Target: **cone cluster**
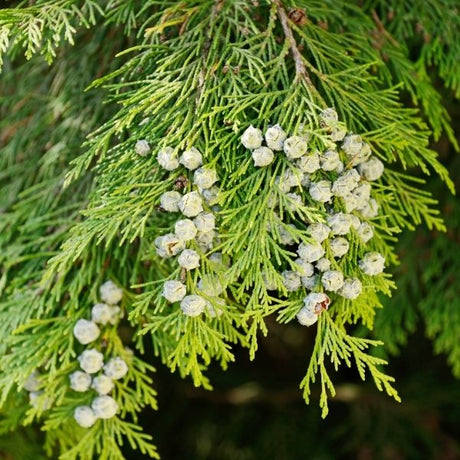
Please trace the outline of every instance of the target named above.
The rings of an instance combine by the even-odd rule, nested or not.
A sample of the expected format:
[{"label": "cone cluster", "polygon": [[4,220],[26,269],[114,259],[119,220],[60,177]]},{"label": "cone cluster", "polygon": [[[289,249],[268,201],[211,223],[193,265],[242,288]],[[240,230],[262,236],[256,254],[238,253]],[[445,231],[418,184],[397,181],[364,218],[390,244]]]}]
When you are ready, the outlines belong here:
[{"label": "cone cluster", "polygon": [[[360,243],[366,247],[374,235],[373,219],[378,216],[379,206],[377,201],[372,195],[372,182],[380,179],[384,171],[384,164],[372,154],[370,146],[358,134],[348,133],[343,123],[339,123],[336,111],[331,107],[320,113],[320,133],[326,137],[325,148],[321,151],[311,148],[310,133],[298,135],[288,135],[280,125],[271,126],[264,133],[258,128],[251,126],[245,130],[241,137],[241,144],[251,151],[254,167],[268,167],[277,160],[277,156],[286,156],[288,166],[275,182],[280,194],[274,193],[268,204],[273,208],[278,222],[277,226],[270,224],[269,228],[282,244],[292,247],[296,244],[293,231],[300,223],[302,229],[306,227],[309,238],[294,247],[298,257],[292,264],[292,269],[281,272],[285,290],[289,292],[305,289],[304,307],[299,311],[297,318],[302,325],[310,325],[316,322],[320,313],[329,307],[331,300],[330,295],[338,295],[350,300],[356,299],[362,291],[362,280],[355,276],[347,276],[340,268],[340,260],[348,255],[353,235],[357,236]],[[324,212],[324,222],[288,222],[278,216],[279,195],[284,195],[283,205],[293,214],[303,206],[316,206]],[[377,252],[370,251],[354,262],[358,272],[368,276],[380,275],[385,267],[385,258]],[[277,284],[267,280],[267,290],[278,290]]]}]

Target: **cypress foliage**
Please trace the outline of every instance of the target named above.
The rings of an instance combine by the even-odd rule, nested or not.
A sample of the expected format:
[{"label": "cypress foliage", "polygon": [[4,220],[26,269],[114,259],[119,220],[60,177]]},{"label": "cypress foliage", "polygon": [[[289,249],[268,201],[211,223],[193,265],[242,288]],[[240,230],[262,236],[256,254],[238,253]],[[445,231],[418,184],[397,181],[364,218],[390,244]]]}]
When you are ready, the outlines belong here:
[{"label": "cypress foliage", "polygon": [[[10,2],[0,10],[0,187],[0,434],[37,422],[44,429],[46,454],[64,459],[121,459],[123,442],[153,458],[159,458],[153,441],[137,420],[143,407],[156,408],[154,361],[207,389],[213,389],[205,371],[215,361],[225,369],[234,359],[234,347],[246,347],[253,359],[261,334],[269,334],[265,319],[273,315],[280,323],[295,322],[315,337],[313,350],[306,350],[306,371],[300,387],[308,404],[313,386],[319,386],[322,417],[328,414],[328,398],[335,395],[333,375],[343,364],[356,369],[363,380],[370,377],[379,390],[400,401],[393,378],[385,373],[385,360],[374,350],[386,341],[394,351],[414,326],[413,313],[382,306],[400,281],[404,292],[418,273],[417,283],[434,283],[433,290],[417,289],[415,303],[437,350],[446,354],[456,376],[460,374],[458,301],[450,277],[455,275],[456,257],[443,251],[451,236],[424,178],[433,173],[453,194],[455,185],[429,142],[446,135],[454,148],[458,147],[439,84],[456,98],[460,97],[460,21],[455,0],[404,1],[226,0],[157,1],[36,0]],[[395,248],[399,232],[422,225],[437,232],[432,245],[440,248],[432,263],[415,268],[408,259],[399,260]],[[103,373],[114,383],[107,397],[94,380]],[[314,224],[329,225],[325,238],[314,237]],[[394,281],[382,268],[400,264]],[[91,374],[89,388],[75,372]],[[446,222],[458,222],[456,210]],[[439,280],[440,270],[452,272]]]}]

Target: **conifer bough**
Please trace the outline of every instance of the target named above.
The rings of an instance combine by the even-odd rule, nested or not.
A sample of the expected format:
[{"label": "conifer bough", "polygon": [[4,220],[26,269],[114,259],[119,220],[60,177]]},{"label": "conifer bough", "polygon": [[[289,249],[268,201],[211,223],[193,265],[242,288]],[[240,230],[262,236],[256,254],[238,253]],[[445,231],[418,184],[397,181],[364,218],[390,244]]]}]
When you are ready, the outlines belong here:
[{"label": "conifer bough", "polygon": [[[0,160],[1,164],[0,279],[0,434],[36,422],[45,431],[47,454],[65,459],[123,459],[122,442],[127,442],[146,456],[159,457],[151,437],[136,420],[143,407],[156,408],[152,363],[157,360],[196,385],[211,389],[205,368],[216,360],[225,370],[236,346],[248,347],[251,358],[257,351],[259,334],[268,334],[267,317],[315,336],[313,350],[305,350],[307,371],[301,387],[307,403],[315,380],[320,379],[320,404],[324,417],[328,411],[328,397],[336,394],[330,373],[342,365],[355,366],[362,380],[369,374],[378,388],[399,401],[392,378],[381,371],[386,362],[368,350],[382,343],[370,337],[376,309],[382,307],[379,294],[389,295],[395,286],[385,268],[397,263],[394,234],[424,222],[430,229],[445,230],[434,201],[418,174],[435,171],[453,192],[453,183],[428,143],[443,133],[458,147],[441,96],[431,80],[437,74],[457,98],[460,93],[460,25],[454,0],[353,2],[296,0],[252,1],[233,0],[157,1],[40,0],[33,2],[14,1],[0,11],[0,95]],[[153,343],[153,356],[144,350]]]}]

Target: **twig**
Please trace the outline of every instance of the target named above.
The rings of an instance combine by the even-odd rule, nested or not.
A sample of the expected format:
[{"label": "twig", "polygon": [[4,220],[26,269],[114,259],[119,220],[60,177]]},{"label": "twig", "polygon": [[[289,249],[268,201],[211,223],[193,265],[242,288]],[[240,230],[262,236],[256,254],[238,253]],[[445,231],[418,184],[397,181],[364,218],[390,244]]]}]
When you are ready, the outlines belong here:
[{"label": "twig", "polygon": [[280,0],[274,0],[274,2],[277,6],[277,12],[285,35],[290,45],[291,52],[295,62],[296,74],[302,76],[310,86],[312,84],[308,74],[306,67],[304,63],[303,57],[299,50],[291,29],[288,23],[288,17]]},{"label": "twig", "polygon": [[372,16],[375,23],[377,27],[381,34],[389,40],[395,47],[399,47],[399,44],[385,28],[378,15],[374,8],[372,11]]}]

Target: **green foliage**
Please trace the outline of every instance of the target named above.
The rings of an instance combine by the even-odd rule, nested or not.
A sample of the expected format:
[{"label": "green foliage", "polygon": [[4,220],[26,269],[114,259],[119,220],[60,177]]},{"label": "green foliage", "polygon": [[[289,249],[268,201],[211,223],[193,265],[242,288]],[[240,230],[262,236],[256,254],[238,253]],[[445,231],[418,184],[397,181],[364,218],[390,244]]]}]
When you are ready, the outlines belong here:
[{"label": "green foliage", "polygon": [[[398,250],[404,263],[395,270],[399,288],[392,300],[377,315],[374,334],[385,341],[386,348],[392,354],[398,353],[401,345],[406,343],[409,334],[413,333],[419,323],[423,322],[426,334],[433,342],[435,352],[445,354],[455,376],[460,376],[459,360],[460,346],[458,339],[459,333],[459,305],[457,279],[460,268],[457,248],[459,239],[460,209],[458,201],[448,196],[443,207],[443,214],[448,229],[447,233],[429,232],[424,229],[418,229],[415,235],[418,250],[412,249],[411,241],[414,241],[414,235],[405,235],[398,244]],[[451,169],[458,179],[458,161],[451,161]]]},{"label": "green foliage", "polygon": [[77,27],[84,27],[88,28],[96,23],[96,16],[102,12],[96,1],[86,0],[82,2],[73,0],[57,0],[53,1],[40,1],[31,6],[25,1],[21,2],[14,8],[6,8],[2,10],[0,21],[2,32],[0,44],[0,48],[4,53],[10,45],[13,50],[24,48],[26,58],[30,59],[36,54],[42,54],[49,63],[56,58],[56,52],[62,41],[66,41],[73,45]]},{"label": "green foliage", "polygon": [[320,406],[322,410],[322,417],[326,416],[328,412],[328,392],[332,397],[336,394],[325,363],[325,358],[329,358],[336,371],[343,360],[349,368],[354,360],[362,381],[366,376],[366,370],[370,373],[377,387],[381,392],[384,388],[387,393],[398,401],[401,401],[396,390],[392,386],[393,378],[383,374],[378,367],[387,363],[383,359],[367,354],[365,350],[371,346],[381,345],[381,343],[367,339],[350,336],[341,328],[336,325],[326,313],[320,319],[312,358],[306,375],[301,384],[306,402],[309,402],[311,392],[310,383],[314,382],[318,373],[321,381]]},{"label": "green foliage", "polygon": [[[2,409],[1,433],[38,421],[45,432],[47,454],[65,459],[123,459],[122,440],[145,455],[158,457],[149,435],[144,434],[135,416],[144,406],[157,407],[150,378],[152,354],[183,378],[191,375],[194,385],[212,388],[205,371],[214,360],[224,369],[235,359],[234,346],[248,347],[253,358],[261,334],[268,334],[267,317],[275,314],[280,323],[293,321],[301,305],[301,295],[284,290],[279,272],[293,267],[294,253],[281,244],[278,225],[300,223],[291,235],[297,242],[307,240],[306,223],[325,221],[326,208],[311,201],[294,207],[274,183],[291,165],[280,159],[271,167],[256,169],[240,142],[240,135],[250,123],[262,129],[279,122],[290,133],[311,132],[311,148],[326,148],[326,130],[319,128],[319,111],[332,105],[350,130],[360,133],[387,168],[374,190],[383,215],[373,221],[377,232],[370,247],[383,254],[388,262],[396,265],[395,234],[425,223],[430,230],[445,231],[445,225],[436,208],[437,203],[416,171],[428,175],[433,170],[453,192],[453,183],[428,141],[444,133],[456,147],[455,137],[441,95],[432,83],[437,73],[458,98],[459,23],[454,0],[397,2],[369,1],[360,6],[340,1],[297,0],[248,2],[240,0],[144,1],[41,0],[15,3],[0,10],[0,65],[4,60],[0,83],[0,267],[0,386]],[[164,173],[154,155],[166,145],[182,150],[194,146],[202,152],[206,164],[218,170],[222,190],[217,199],[220,241],[214,250],[224,254],[222,267],[204,256],[200,269],[185,274],[187,289],[195,293],[199,277],[209,276],[224,287],[222,315],[189,318],[160,295],[164,281],[184,276],[180,271],[155,253],[154,239],[174,228],[174,218],[158,209],[161,195],[174,187],[180,173]],[[378,293],[389,295],[394,286],[388,276],[364,277],[364,293],[355,301],[336,298],[329,311],[321,313],[308,371],[301,385],[308,403],[316,377],[321,381],[320,405],[324,416],[328,413],[327,396],[335,394],[328,361],[337,372],[341,363],[356,367],[362,380],[369,373],[378,389],[399,400],[391,378],[380,369],[387,361],[375,357],[370,349],[381,344],[380,338],[396,348],[416,321],[413,309],[383,309],[386,320],[377,319],[376,341],[362,337],[373,327],[376,310],[382,307]],[[118,332],[113,327],[104,339],[121,355],[125,342],[136,347],[127,382],[117,386],[115,395],[121,414],[87,429],[78,428],[72,417],[74,408],[88,401],[69,392],[68,374],[75,370],[78,349],[71,332],[76,320],[88,316],[91,305],[98,300],[98,286],[108,277],[124,288],[123,310],[126,314]],[[418,289],[419,308],[438,352],[447,352],[455,374],[460,374],[460,351],[454,338],[460,322],[452,283],[436,283],[440,269],[455,275],[457,261],[445,257],[445,240],[436,233],[432,264],[422,264],[420,280],[437,285],[433,290]],[[32,409],[21,387],[34,369],[41,369],[44,393]],[[336,267],[355,276],[356,261],[365,251],[353,234],[350,253]],[[148,140],[155,154],[142,159],[133,149],[140,138]],[[402,258],[402,271],[403,287],[419,281]],[[278,217],[268,205],[274,191],[280,209]],[[266,277],[279,287],[280,296],[266,289]]]}]

